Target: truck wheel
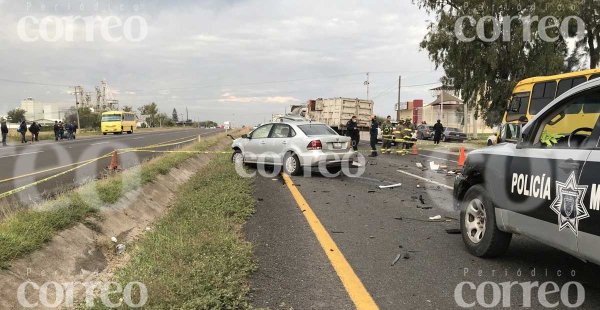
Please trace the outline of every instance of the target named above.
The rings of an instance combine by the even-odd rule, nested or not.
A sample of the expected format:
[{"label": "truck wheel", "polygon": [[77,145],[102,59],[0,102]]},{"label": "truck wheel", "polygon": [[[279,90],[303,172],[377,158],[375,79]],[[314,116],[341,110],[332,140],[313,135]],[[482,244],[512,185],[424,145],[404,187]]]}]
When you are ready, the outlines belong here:
[{"label": "truck wheel", "polygon": [[495,217],[495,208],[486,193],[485,189],[480,185],[474,185],[467,191],[461,204],[460,223],[463,241],[468,251],[473,255],[479,257],[496,257],[505,253],[511,241],[512,234],[501,231],[498,229]]},{"label": "truck wheel", "polygon": [[284,161],[284,172],[290,175],[294,176],[299,175],[302,169],[301,170],[301,165],[298,156],[292,153],[289,153],[285,156]]}]

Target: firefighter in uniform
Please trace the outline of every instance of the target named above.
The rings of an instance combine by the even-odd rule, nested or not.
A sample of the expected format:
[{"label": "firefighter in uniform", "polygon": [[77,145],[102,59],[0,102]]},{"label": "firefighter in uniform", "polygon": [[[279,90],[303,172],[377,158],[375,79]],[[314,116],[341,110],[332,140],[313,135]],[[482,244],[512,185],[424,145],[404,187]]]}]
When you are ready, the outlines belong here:
[{"label": "firefighter in uniform", "polygon": [[411,123],[410,119],[407,119],[405,123],[406,129],[405,127],[403,139],[404,139],[404,148],[406,155],[410,151],[416,140],[417,142],[416,136],[416,132],[414,124]]},{"label": "firefighter in uniform", "polygon": [[403,153],[403,148],[404,140],[403,135],[405,128],[405,124],[404,120],[399,120],[398,126],[397,126],[395,131],[393,131],[394,139],[396,146],[396,153],[399,155]]},{"label": "firefighter in uniform", "polygon": [[391,116],[388,115],[385,122],[383,123],[381,127],[382,131],[382,154],[388,153],[388,154],[392,152],[391,145],[394,137],[393,134],[393,129],[391,121]]}]

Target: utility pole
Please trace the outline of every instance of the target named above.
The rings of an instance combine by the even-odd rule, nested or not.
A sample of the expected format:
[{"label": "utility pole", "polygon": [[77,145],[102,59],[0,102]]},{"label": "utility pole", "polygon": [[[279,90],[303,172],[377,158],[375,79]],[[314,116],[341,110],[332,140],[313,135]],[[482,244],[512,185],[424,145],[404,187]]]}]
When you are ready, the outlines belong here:
[{"label": "utility pole", "polygon": [[78,128],[81,128],[80,121],[79,110],[79,106],[78,93],[80,86],[75,86],[74,89],[75,98],[76,102],[76,108],[77,124]]},{"label": "utility pole", "polygon": [[401,98],[401,75],[399,76],[398,85],[398,97],[397,106],[396,110],[398,111],[400,110]]},{"label": "utility pole", "polygon": [[364,85],[366,86],[367,97],[367,100],[369,100],[369,83],[370,85],[369,76],[369,72],[366,73],[366,78],[367,78],[365,82],[364,81]]}]

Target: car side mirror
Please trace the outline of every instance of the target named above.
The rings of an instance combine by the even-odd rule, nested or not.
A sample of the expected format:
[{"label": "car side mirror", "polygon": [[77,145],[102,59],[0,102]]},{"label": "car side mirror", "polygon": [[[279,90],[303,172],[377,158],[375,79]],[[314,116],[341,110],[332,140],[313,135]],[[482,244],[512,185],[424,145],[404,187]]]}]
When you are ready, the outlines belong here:
[{"label": "car side mirror", "polygon": [[250,138],[247,134],[243,134],[241,137],[241,138],[246,139],[250,139]]}]

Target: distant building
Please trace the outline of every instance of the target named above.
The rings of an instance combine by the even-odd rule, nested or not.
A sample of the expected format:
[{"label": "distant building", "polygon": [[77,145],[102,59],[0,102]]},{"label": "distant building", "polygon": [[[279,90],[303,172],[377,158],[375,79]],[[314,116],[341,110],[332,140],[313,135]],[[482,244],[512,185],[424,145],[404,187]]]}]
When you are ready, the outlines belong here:
[{"label": "distant building", "polygon": [[434,101],[428,104],[423,104],[423,100],[420,99],[402,103],[398,106],[397,115],[397,120],[402,120],[410,118],[413,123],[418,124],[425,123],[431,125],[435,124],[439,118],[445,127],[458,128],[469,134],[476,135],[480,133],[490,133],[494,131],[493,128],[486,126],[482,118],[475,119],[474,110],[469,110],[465,113],[466,106],[462,100],[452,92],[445,90],[439,93]]},{"label": "distant building", "polygon": [[34,100],[33,98],[28,98],[21,101],[20,108],[26,111],[25,118],[29,121],[45,120],[48,121],[62,120],[64,118],[66,111],[73,105],[66,103],[46,103]]}]

